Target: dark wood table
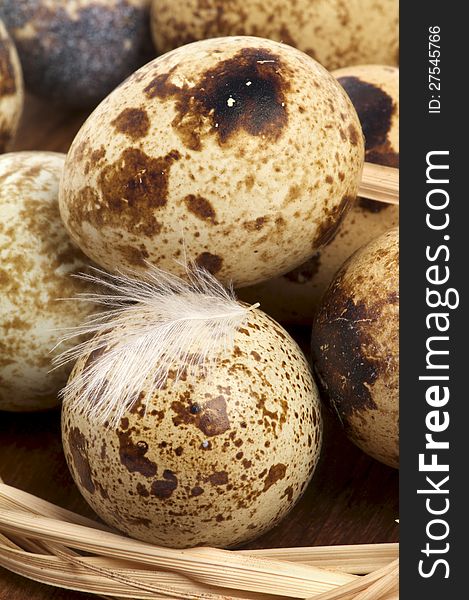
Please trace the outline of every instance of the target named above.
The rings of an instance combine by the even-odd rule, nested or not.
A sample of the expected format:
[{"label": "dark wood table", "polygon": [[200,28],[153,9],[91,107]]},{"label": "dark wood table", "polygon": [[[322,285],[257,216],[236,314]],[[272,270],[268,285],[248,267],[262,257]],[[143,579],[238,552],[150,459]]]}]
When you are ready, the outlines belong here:
[{"label": "dark wood table", "polygon": [[[286,519],[275,528],[251,544],[246,548],[302,546],[388,542],[398,542],[398,472],[370,459],[348,441],[332,416],[325,410],[325,440],[321,459],[314,477],[304,496]],[[16,414],[0,412],[0,473],[5,482],[69,509],[90,516],[94,515],[75,487],[67,468],[61,447],[59,411],[36,414]],[[49,150],[66,152],[73,137],[85,118],[86,114],[66,112],[28,97],[24,116],[14,150]],[[90,600],[95,596],[57,589],[26,580],[0,568],[0,600]],[[305,349],[309,333],[305,330],[297,329],[292,332]]]}]

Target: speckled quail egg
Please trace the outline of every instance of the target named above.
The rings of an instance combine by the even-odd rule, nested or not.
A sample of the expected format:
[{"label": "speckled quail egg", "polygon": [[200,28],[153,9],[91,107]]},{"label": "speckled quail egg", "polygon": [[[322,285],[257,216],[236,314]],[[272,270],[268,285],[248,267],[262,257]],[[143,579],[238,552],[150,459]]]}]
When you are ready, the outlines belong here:
[{"label": "speckled quail egg", "polygon": [[[293,506],[307,486],[318,460],[322,438],[322,424],[317,389],[303,354],[288,333],[261,311],[253,309],[244,325],[236,332],[232,349],[226,350],[208,376],[189,375],[176,380],[170,376],[163,388],[147,397],[146,390],[142,389],[135,404],[125,413],[118,426],[87,417],[85,411],[71,409],[72,397],[65,395],[62,416],[62,431],[65,454],[73,477],[84,498],[106,522],[133,537],[166,546],[189,547],[198,545],[233,546],[257,536],[277,523]],[[74,379],[98,356],[92,353],[79,359],[70,377]]]},{"label": "speckled quail egg", "polygon": [[399,8],[397,0],[313,0],[272,0],[266,3],[254,0],[152,0],[152,30],[156,46],[161,53],[193,41],[215,37],[233,35],[254,35],[281,41],[307,53],[329,69],[372,62],[394,65],[398,63]]},{"label": "speckled quail egg", "polygon": [[399,265],[398,228],[393,228],[359,250],[346,262],[326,292],[313,325],[312,346],[315,367],[326,395],[352,441],[369,455],[390,466],[398,467],[399,459]]},{"label": "speckled quail egg", "polygon": [[63,368],[51,372],[51,350],[60,338],[59,328],[79,325],[90,311],[90,306],[75,302],[59,302],[59,298],[72,297],[84,289],[81,282],[69,276],[71,272],[83,270],[87,259],[72,243],[60,219],[57,200],[59,181],[65,158],[63,154],[44,152],[18,152],[0,155],[0,410],[17,411],[43,410],[58,404],[57,392],[65,383],[70,370]]},{"label": "speckled quail egg", "polygon": [[[249,302],[260,302],[263,310],[282,322],[289,323],[310,324],[319,301],[339,268],[352,253],[364,244],[398,224],[399,210],[398,206],[358,198],[347,214],[333,239],[319,252],[299,267],[280,277],[240,290],[240,297]],[[397,68],[378,65],[364,65],[337,70],[333,73],[349,95],[357,111],[365,137],[366,160],[373,163],[394,167],[399,167],[399,72]]]},{"label": "speckled quail egg", "polygon": [[5,152],[8,148],[8,144],[15,134],[22,111],[24,98],[22,72],[16,49],[6,30],[2,21],[0,19],[0,153]]},{"label": "speckled quail egg", "polygon": [[29,0],[25,3],[14,0],[1,0],[0,13],[17,46],[24,72],[26,87],[33,93],[72,106],[81,107],[94,106],[132,72],[154,56],[149,25],[149,0]]},{"label": "speckled quail egg", "polygon": [[146,270],[148,262],[177,274],[185,272],[178,262],[185,257],[213,273],[220,280],[242,286],[270,278],[297,266],[329,240],[356,196],[365,152],[360,124],[351,102],[338,82],[313,59],[293,48],[276,42],[248,37],[234,37],[197,42],[164,55],[140,69],[99,106],[80,129],[68,153],[60,193],[60,212],[72,237],[84,252],[107,270]]},{"label": "speckled quail egg", "polygon": [[368,162],[398,168],[399,164],[399,69],[383,65],[369,64],[335,70],[333,74],[348,94],[359,116],[365,138],[365,157]]}]

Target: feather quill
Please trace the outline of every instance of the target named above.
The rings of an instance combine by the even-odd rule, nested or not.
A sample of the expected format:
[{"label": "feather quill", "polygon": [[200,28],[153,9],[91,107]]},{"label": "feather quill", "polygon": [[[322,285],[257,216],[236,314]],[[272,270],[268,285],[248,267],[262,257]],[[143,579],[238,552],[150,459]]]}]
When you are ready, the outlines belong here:
[{"label": "feather quill", "polygon": [[88,339],[61,353],[53,361],[55,369],[82,356],[92,354],[93,359],[82,371],[71,378],[61,393],[65,401],[71,403],[71,409],[79,411],[91,418],[116,424],[137,399],[143,388],[150,395],[165,385],[169,374],[177,381],[182,374],[207,373],[221,354],[226,352],[233,346],[235,333],[245,322],[251,309],[258,306],[243,306],[237,301],[232,288],[226,288],[206,270],[192,264],[187,269],[187,278],[183,279],[149,264],[144,280],[131,274],[111,274],[95,268],[92,274],[79,274],[79,278],[91,284],[98,284],[104,288],[102,293],[86,292],[71,300],[90,302],[104,306],[102,311],[89,317],[82,325],[68,330],[58,344],[85,335]]}]

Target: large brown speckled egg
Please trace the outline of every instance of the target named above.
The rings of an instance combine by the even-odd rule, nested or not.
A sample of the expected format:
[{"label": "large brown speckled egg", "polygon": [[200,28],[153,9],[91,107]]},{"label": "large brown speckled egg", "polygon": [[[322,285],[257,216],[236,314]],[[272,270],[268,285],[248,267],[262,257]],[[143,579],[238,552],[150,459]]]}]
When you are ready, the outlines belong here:
[{"label": "large brown speckled egg", "polygon": [[261,3],[257,0],[152,0],[152,30],[156,46],[161,53],[193,41],[215,37],[233,35],[254,35],[281,41],[307,53],[329,69],[370,62],[394,65],[398,64],[399,8],[397,0],[276,0]]},{"label": "large brown speckled egg", "polygon": [[[334,238],[319,252],[305,263],[283,276],[240,290],[239,297],[248,302],[260,302],[263,310],[282,322],[289,323],[310,324],[319,301],[339,268],[354,251],[377,236],[399,223],[399,206],[358,198],[344,219]],[[349,95],[357,111],[365,137],[365,155],[368,162],[399,168],[399,69],[380,65],[364,65],[337,70],[333,73]]]},{"label": "large brown speckled egg", "polygon": [[[303,354],[287,332],[262,312],[252,309],[245,324],[235,335],[233,350],[225,352],[207,377],[186,376],[176,381],[170,377],[163,388],[148,398],[143,388],[136,404],[124,416],[117,427],[88,418],[82,412],[70,408],[71,396],[64,396],[62,430],[65,453],[73,477],[85,499],[106,522],[133,537],[166,546],[189,547],[198,545],[233,546],[253,538],[275,525],[292,507],[304,491],[313,473],[319,456],[322,438],[322,424],[317,389]],[[94,358],[85,355],[77,363],[70,377],[77,377]]]},{"label": "large brown speckled egg", "polygon": [[61,336],[57,329],[79,325],[90,311],[90,306],[77,302],[60,302],[59,298],[75,296],[84,289],[81,282],[69,276],[71,272],[83,270],[87,259],[72,243],[60,219],[57,200],[59,181],[65,158],[62,154],[46,152],[17,152],[0,156],[0,410],[17,411],[43,410],[58,405],[57,393],[66,382],[70,369],[63,368],[51,372],[51,350]]},{"label": "large brown speckled egg", "polygon": [[351,440],[369,455],[390,466],[398,467],[399,461],[399,240],[398,227],[380,236],[355,253],[344,265],[326,292],[313,325],[312,344],[314,364],[326,395]]},{"label": "large brown speckled egg", "polygon": [[140,69],[99,106],[81,128],[68,152],[60,194],[61,215],[72,237],[86,254],[107,269],[147,269],[146,260],[164,269],[183,274],[185,268],[175,262],[185,255],[223,281],[242,286],[273,277],[300,264],[332,237],[351,202],[355,199],[363,162],[363,136],[355,110],[338,82],[313,59],[289,46],[257,38],[235,37],[197,42],[164,55]]},{"label": "large brown speckled egg", "polygon": [[6,30],[2,21],[0,19],[0,153],[4,152],[8,149],[8,145],[16,131],[22,111],[24,98],[22,72],[16,49]]},{"label": "large brown speckled egg", "polygon": [[23,68],[27,88],[34,94],[75,107],[94,106],[131,73],[155,55],[152,46],[149,23],[149,0],[3,0],[0,4],[0,14],[17,46]]}]

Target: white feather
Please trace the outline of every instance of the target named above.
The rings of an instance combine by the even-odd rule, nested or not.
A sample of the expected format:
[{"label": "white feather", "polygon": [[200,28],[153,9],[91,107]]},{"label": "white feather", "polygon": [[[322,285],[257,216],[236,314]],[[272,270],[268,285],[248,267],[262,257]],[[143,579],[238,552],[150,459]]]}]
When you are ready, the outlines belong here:
[{"label": "white feather", "polygon": [[74,299],[104,305],[107,309],[88,318],[82,326],[70,329],[60,342],[84,335],[93,337],[65,351],[53,360],[56,368],[93,352],[97,357],[87,367],[71,379],[61,393],[73,410],[77,410],[91,418],[116,424],[136,400],[144,388],[149,396],[166,383],[170,370],[177,382],[183,373],[207,375],[207,370],[215,364],[218,357],[233,346],[235,333],[244,323],[252,307],[243,306],[237,302],[232,288],[227,289],[205,270],[194,265],[187,268],[187,281],[149,265],[145,280],[122,274],[113,275],[95,268],[95,275],[83,274],[78,277],[92,284],[99,284],[106,289],[104,293],[83,293]]}]

